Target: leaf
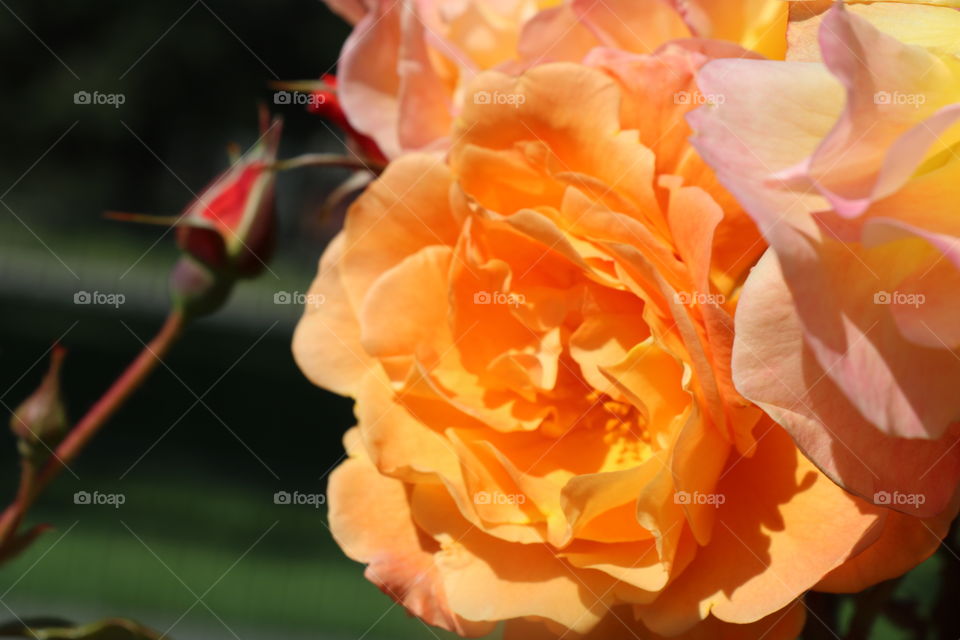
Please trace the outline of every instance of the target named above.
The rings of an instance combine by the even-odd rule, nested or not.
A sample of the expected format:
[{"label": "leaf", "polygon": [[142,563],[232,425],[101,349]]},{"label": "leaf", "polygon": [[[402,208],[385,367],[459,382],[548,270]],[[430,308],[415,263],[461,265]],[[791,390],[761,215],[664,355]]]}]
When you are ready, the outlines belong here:
[{"label": "leaf", "polygon": [[109,619],[81,626],[74,626],[62,621],[47,619],[39,619],[31,621],[18,621],[0,626],[0,637],[21,637],[36,640],[159,640],[164,636],[132,621],[123,619]]}]

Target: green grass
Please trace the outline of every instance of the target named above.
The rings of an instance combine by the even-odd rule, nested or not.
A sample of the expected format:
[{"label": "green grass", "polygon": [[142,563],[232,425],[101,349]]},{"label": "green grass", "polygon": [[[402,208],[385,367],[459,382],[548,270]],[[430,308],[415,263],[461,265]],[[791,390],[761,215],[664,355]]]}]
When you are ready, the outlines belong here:
[{"label": "green grass", "polygon": [[[300,636],[331,638],[416,638],[454,637],[422,626],[362,577],[362,566],[345,558],[333,542],[322,510],[273,504],[273,496],[263,491],[254,494],[219,486],[186,487],[165,482],[163,486],[125,484],[123,490],[128,502],[120,508],[75,505],[64,484],[48,495],[33,517],[57,526],[27,553],[4,568],[0,591],[10,589],[2,598],[20,617],[64,614],[46,607],[48,602],[94,618],[110,616],[135,616],[160,631],[166,630],[202,596],[204,603],[242,638]],[[231,636],[203,605],[197,605],[177,628],[187,629],[208,627]],[[87,482],[107,493],[109,485]]]}]

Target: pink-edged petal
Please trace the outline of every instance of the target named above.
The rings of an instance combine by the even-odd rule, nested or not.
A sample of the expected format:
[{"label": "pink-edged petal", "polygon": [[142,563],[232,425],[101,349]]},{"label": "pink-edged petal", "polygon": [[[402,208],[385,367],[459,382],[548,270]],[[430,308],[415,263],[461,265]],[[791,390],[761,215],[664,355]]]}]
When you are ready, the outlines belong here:
[{"label": "pink-edged petal", "polygon": [[[942,345],[937,348],[921,348],[907,339],[896,323],[891,303],[904,301],[898,287],[904,276],[926,267],[931,262],[929,245],[914,237],[869,248],[825,239],[818,242],[798,240],[795,253],[791,255],[778,251],[785,279],[803,328],[805,341],[825,373],[867,420],[882,432],[898,437],[936,439],[960,416],[960,398],[955,391],[960,382],[960,359]],[[841,281],[836,278],[838,272],[846,275]],[[936,375],[917,375],[918,370]]]},{"label": "pink-edged petal", "polygon": [[795,191],[789,184],[770,179],[773,175],[804,162],[828,133],[843,109],[844,95],[841,86],[821,64],[743,60],[717,60],[707,64],[699,71],[698,82],[701,93],[714,97],[714,104],[696,109],[687,116],[695,135],[691,142],[717,174],[720,180],[737,198],[754,219],[769,242],[776,244],[777,234],[795,227],[811,232],[814,226],[809,213],[828,208],[825,199],[813,191]]},{"label": "pink-edged petal", "polygon": [[[825,64],[847,90],[847,106],[840,119],[805,167],[810,176],[838,213],[851,217],[859,215],[868,207],[877,190],[890,190],[894,178],[904,179],[909,175],[911,162],[914,167],[922,160],[922,154],[912,153],[893,161],[885,185],[878,184],[878,174],[893,143],[915,123],[924,119],[944,105],[944,99],[957,92],[945,92],[955,81],[955,76],[943,60],[923,48],[907,45],[880,31],[864,19],[838,6],[825,15],[819,30],[819,41]],[[910,149],[922,146],[912,143]]]},{"label": "pink-edged petal", "polygon": [[402,40],[401,26],[403,9],[402,3],[380,0],[375,9],[368,12],[358,23],[347,39],[342,50],[338,78],[338,95],[350,124],[359,132],[372,138],[387,157],[395,157],[399,154],[398,123],[400,79],[398,71],[399,56]]},{"label": "pink-edged petal", "polygon": [[[737,330],[733,356],[734,380],[740,392],[758,405],[788,430],[802,450],[835,482],[870,501],[882,502],[889,496],[890,506],[916,516],[930,516],[942,511],[950,502],[960,477],[960,429],[955,424],[938,439],[906,439],[882,433],[858,409],[825,371],[806,344],[793,297],[785,282],[776,256],[769,251],[750,275],[741,298],[736,316]],[[903,375],[912,379],[915,387],[931,387],[934,381],[911,372],[928,369],[921,365],[914,349],[900,352],[910,354]],[[864,374],[852,373],[879,402],[897,388],[890,385],[864,383]],[[860,366],[859,371],[876,374],[869,363]],[[911,500],[896,495],[923,497]]]},{"label": "pink-edged petal", "polygon": [[427,29],[414,4],[405,6],[401,20],[402,40],[398,63],[398,70],[400,81],[398,92],[399,99],[398,128],[399,146],[405,150],[426,150],[440,145],[447,138],[452,122],[453,103],[447,85],[434,67],[427,41]]},{"label": "pink-edged petal", "polygon": [[929,243],[930,249],[925,252],[922,246],[915,249],[928,255],[928,262],[899,282],[895,292],[890,293],[888,301],[892,315],[903,336],[912,343],[927,348],[948,350],[955,353],[960,346],[960,296],[956,295],[960,287],[960,238],[925,230],[899,220],[883,218],[871,218],[863,227],[863,242],[868,246],[914,238]]}]

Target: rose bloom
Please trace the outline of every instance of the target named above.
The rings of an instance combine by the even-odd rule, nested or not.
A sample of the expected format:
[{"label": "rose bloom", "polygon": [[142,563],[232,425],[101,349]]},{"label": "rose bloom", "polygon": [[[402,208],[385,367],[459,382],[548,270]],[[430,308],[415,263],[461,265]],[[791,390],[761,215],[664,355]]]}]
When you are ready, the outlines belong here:
[{"label": "rose bloom", "polygon": [[702,90],[725,97],[713,108],[694,112],[695,144],[756,221],[772,248],[749,278],[739,306],[733,359],[736,388],[781,423],[819,468],[844,487],[872,501],[926,517],[954,507],[960,475],[960,350],[960,254],[957,250],[960,233],[960,158],[955,151],[960,139],[960,13],[954,9],[907,3],[886,2],[792,11],[789,62],[726,60],[708,64],[699,79]]},{"label": "rose bloom", "polygon": [[501,98],[464,101],[448,158],[415,153],[400,158],[351,206],[343,230],[328,247],[310,292],[315,295],[295,333],[293,353],[314,383],[356,399],[357,426],[344,438],[349,457],[329,478],[331,532],[348,556],[367,565],[366,577],[422,620],[466,636],[484,635],[504,620],[506,639],[573,637],[795,638],[805,622],[801,596],[809,589],[850,592],[899,574],[934,552],[950,517],[923,520],[868,503],[843,491],[804,457],[785,431],[737,393],[731,379],[732,315],[747,271],[766,247],[754,225],[687,142],[686,112],[712,98],[697,92],[694,75],[710,55],[750,55],[731,44],[690,42],[641,56],[601,48],[588,56],[589,66],[559,62],[534,68],[517,77],[491,70],[477,76],[467,93]]},{"label": "rose bloom", "polygon": [[787,4],[781,0],[478,0],[326,0],[332,9],[356,26],[344,46],[338,70],[340,98],[353,129],[372,138],[389,158],[397,157],[401,152],[447,148],[451,126],[464,103],[466,87],[479,71],[497,68],[515,73],[534,64],[555,61],[581,61],[589,50],[600,45],[638,53],[649,53],[674,38],[715,38],[735,42],[769,57],[784,57]]}]

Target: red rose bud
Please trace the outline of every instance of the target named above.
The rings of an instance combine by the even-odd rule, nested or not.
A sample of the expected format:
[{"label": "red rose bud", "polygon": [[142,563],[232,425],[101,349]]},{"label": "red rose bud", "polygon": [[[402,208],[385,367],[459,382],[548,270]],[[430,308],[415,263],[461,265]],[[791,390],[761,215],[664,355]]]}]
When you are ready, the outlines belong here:
[{"label": "red rose bud", "polygon": [[61,441],[68,431],[68,423],[60,389],[60,373],[66,350],[57,344],[53,349],[49,368],[37,389],[14,411],[10,421],[11,430],[18,438],[18,446],[22,457],[40,462],[47,457],[52,449]]},{"label": "red rose bud", "polygon": [[314,100],[308,102],[308,111],[329,120],[346,133],[348,138],[348,144],[352,144],[361,157],[382,165],[387,163],[387,159],[374,140],[356,130],[349,122],[337,95],[337,79],[335,75],[325,74],[319,84],[320,88],[313,91]]},{"label": "red rose bud", "polygon": [[203,191],[181,216],[177,224],[178,243],[185,252],[217,273],[236,278],[247,278],[259,275],[272,253],[276,230],[274,189],[275,185],[275,163],[283,123],[278,117],[267,127],[264,119],[261,138],[253,147]]}]

